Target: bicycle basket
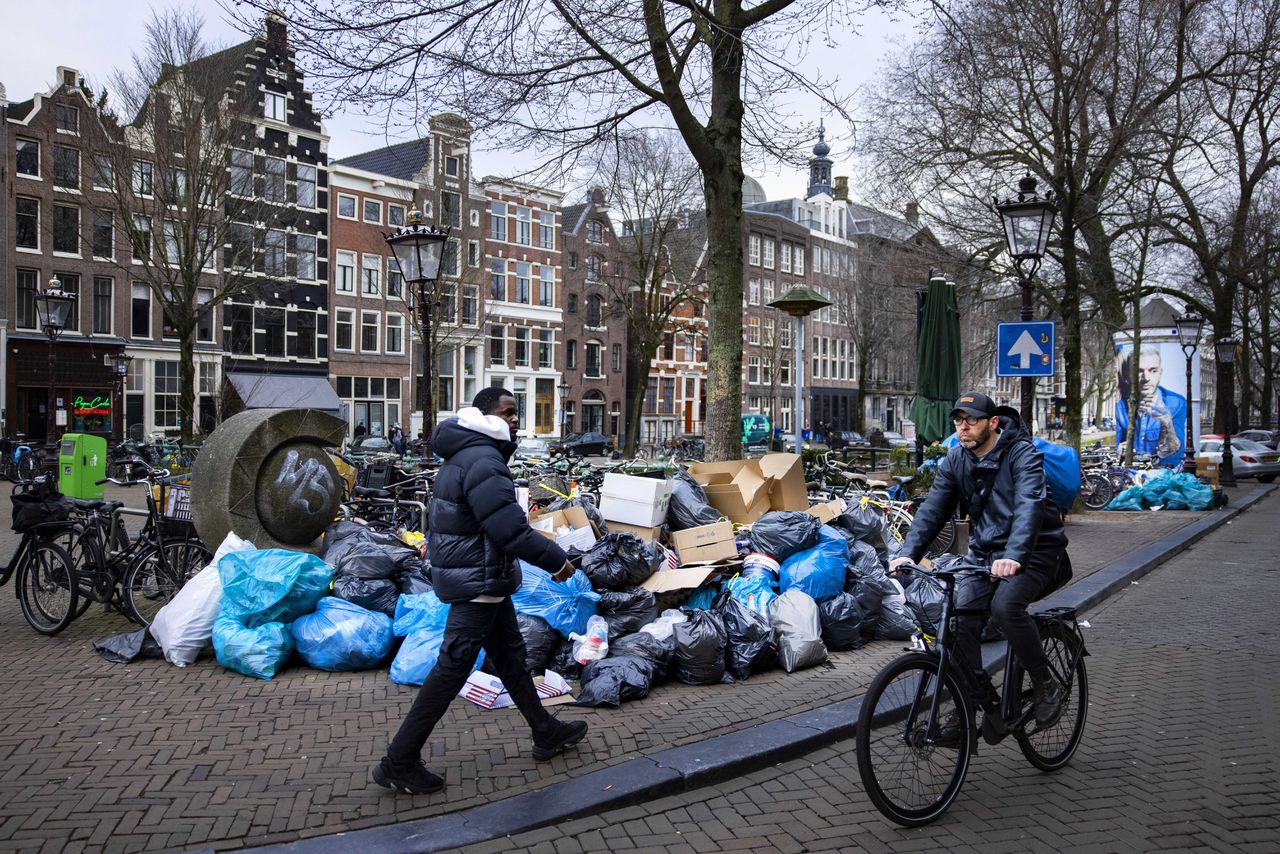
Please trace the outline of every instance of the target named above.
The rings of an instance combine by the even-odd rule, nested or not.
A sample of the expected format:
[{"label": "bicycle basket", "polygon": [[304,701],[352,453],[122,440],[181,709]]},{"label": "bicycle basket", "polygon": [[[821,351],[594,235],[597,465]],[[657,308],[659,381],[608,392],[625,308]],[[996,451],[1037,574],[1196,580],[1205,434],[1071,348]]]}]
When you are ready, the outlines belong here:
[{"label": "bicycle basket", "polygon": [[49,523],[65,522],[69,519],[71,507],[61,494],[55,492],[51,494],[38,491],[11,494],[13,509],[11,528],[17,532],[25,532],[33,529],[39,525]]}]

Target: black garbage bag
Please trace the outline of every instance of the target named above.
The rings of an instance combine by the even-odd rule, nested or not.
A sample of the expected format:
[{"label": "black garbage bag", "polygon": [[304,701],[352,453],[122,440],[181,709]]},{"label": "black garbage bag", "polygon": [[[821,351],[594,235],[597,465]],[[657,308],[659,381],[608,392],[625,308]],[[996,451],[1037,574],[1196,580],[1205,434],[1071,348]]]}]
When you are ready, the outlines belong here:
[{"label": "black garbage bag", "polygon": [[574,642],[565,638],[556,649],[551,661],[549,668],[566,679],[579,679],[583,667],[574,656]]},{"label": "black garbage bag", "polygon": [[70,502],[56,490],[51,481],[46,479],[25,492],[11,494],[12,508],[12,518],[11,527],[13,531],[24,532],[41,523],[68,521],[71,509]]},{"label": "black garbage bag", "polygon": [[608,624],[610,638],[619,638],[638,631],[641,627],[657,618],[658,612],[654,594],[637,586],[632,586],[622,590],[602,592],[596,606],[596,611]]},{"label": "black garbage bag", "polygon": [[577,705],[618,707],[624,701],[645,698],[657,679],[658,665],[653,661],[636,656],[611,657],[590,663],[582,672],[582,687],[576,701]]},{"label": "black garbage bag", "polygon": [[819,604],[819,613],[822,629],[822,638],[829,651],[843,651],[856,649],[862,646],[861,634],[863,621],[863,609],[855,595],[847,592],[838,595],[834,598]]},{"label": "black garbage bag", "polygon": [[873,547],[869,544],[852,538],[849,542],[850,552],[850,562],[846,571],[846,590],[850,583],[860,577],[875,576],[884,576],[887,566],[881,563],[879,556]]},{"label": "black garbage bag", "polygon": [[724,595],[717,604],[716,613],[721,617],[726,633],[726,666],[729,673],[737,680],[746,680],[751,674],[766,671],[777,663],[777,648],[773,638],[773,632],[767,618],[730,596]]},{"label": "black garbage bag", "polygon": [[676,646],[674,635],[669,635],[664,641],[647,632],[638,631],[614,641],[610,640],[609,657],[619,657],[632,656],[646,659],[658,665],[660,678],[666,673],[674,654]]},{"label": "black garbage bag", "polygon": [[140,658],[164,658],[164,653],[158,642],[151,635],[146,627],[134,631],[115,635],[94,643],[94,648],[108,661],[114,663],[128,663]]},{"label": "black garbage bag", "polygon": [[928,634],[937,637],[945,598],[944,591],[939,583],[921,574],[914,574],[905,587],[907,604],[920,628]]},{"label": "black garbage bag", "polygon": [[668,505],[667,520],[671,530],[681,530],[715,523],[723,515],[711,505],[701,485],[683,470],[677,470],[672,479],[672,489]]},{"label": "black garbage bag", "polygon": [[663,558],[656,543],[645,542],[630,533],[621,532],[604,535],[581,559],[581,567],[588,577],[594,589],[618,591],[641,584],[660,568]]},{"label": "black garbage bag", "polygon": [[572,507],[578,507],[582,508],[590,520],[601,534],[608,533],[607,523],[592,498],[587,495],[579,494],[569,498],[560,498],[553,502],[545,508],[547,513],[566,509]]},{"label": "black garbage bag", "polygon": [[908,640],[918,628],[917,619],[906,601],[904,593],[896,582],[891,581],[895,589],[894,594],[881,598],[879,620],[875,630],[875,638],[882,640]]},{"label": "black garbage bag", "polygon": [[715,684],[722,681],[726,673],[725,653],[727,642],[727,635],[723,621],[715,612],[704,610],[691,611],[686,621],[674,625],[675,651],[672,664],[674,678],[682,683],[696,685]]},{"label": "black garbage bag", "polygon": [[412,559],[407,559],[401,562],[401,573],[399,577],[399,589],[401,594],[411,595],[434,591],[431,579],[431,566],[428,558],[412,555]]},{"label": "black garbage bag", "polygon": [[853,502],[846,511],[832,523],[851,532],[859,540],[872,546],[883,564],[887,566],[888,554],[885,530],[885,518],[879,509],[869,505],[863,506],[858,502]]},{"label": "black garbage bag", "polygon": [[881,603],[884,595],[872,584],[865,579],[858,579],[845,590],[856,599],[862,614],[860,629],[861,636],[864,641],[875,637],[880,621]]},{"label": "black garbage bag", "polygon": [[753,550],[772,557],[780,563],[796,553],[815,546],[818,542],[821,523],[815,516],[799,511],[774,511],[765,514],[752,525],[750,536]]},{"label": "black garbage bag", "polygon": [[535,616],[517,613],[517,622],[524,642],[526,657],[526,666],[532,676],[539,676],[549,667],[561,643],[561,636],[543,619]]},{"label": "black garbage bag", "polygon": [[333,594],[338,597],[372,611],[380,612],[394,618],[397,601],[401,592],[399,584],[394,578],[368,579],[356,576],[335,575],[333,582]]},{"label": "black garbage bag", "polygon": [[399,562],[407,554],[417,554],[392,533],[374,531],[357,523],[344,520],[331,525],[326,531],[324,539],[325,549],[322,558],[333,568],[335,576],[341,575],[369,579],[389,579],[396,576]]}]

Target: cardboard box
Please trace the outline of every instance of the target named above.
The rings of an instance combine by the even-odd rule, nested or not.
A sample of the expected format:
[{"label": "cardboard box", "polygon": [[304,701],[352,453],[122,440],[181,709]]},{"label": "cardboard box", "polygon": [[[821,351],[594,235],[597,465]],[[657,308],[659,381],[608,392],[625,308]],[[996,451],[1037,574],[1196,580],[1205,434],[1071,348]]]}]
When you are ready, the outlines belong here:
[{"label": "cardboard box", "polygon": [[1196,468],[1196,476],[1201,482],[1215,487],[1219,486],[1220,470],[1221,464],[1211,458],[1203,456],[1197,456],[1195,460]]},{"label": "cardboard box", "polygon": [[767,478],[771,478],[770,493],[771,510],[807,511],[809,505],[801,455],[782,453],[770,453],[763,456],[759,461],[762,473]]},{"label": "cardboard box", "polygon": [[656,595],[660,595],[675,591],[693,590],[703,585],[710,579],[718,575],[729,575],[740,570],[741,560],[726,561],[715,563],[657,571],[640,586]]},{"label": "cardboard box", "polygon": [[846,506],[845,501],[839,497],[829,502],[810,507],[807,512],[818,519],[823,524],[827,524],[834,520],[844,513]]},{"label": "cardboard box", "polygon": [[727,522],[720,522],[671,533],[671,542],[682,566],[733,559],[737,557],[737,551],[732,523]]},{"label": "cardboard box", "polygon": [[632,525],[620,522],[609,520],[607,526],[610,533],[622,532],[629,533],[647,542],[653,542],[658,540],[662,529],[661,525],[651,527]]},{"label": "cardboard box", "polygon": [[689,468],[688,473],[702,486],[711,504],[732,521],[739,524],[751,524],[771,509],[770,492],[771,479],[764,476],[759,460],[742,460],[713,463],[697,463]]},{"label": "cardboard box", "polygon": [[[514,701],[499,678],[476,670],[471,674],[458,695],[486,709],[499,709],[514,706]],[[556,705],[573,701],[570,684],[557,673],[547,669],[542,676],[534,676],[533,681],[543,706]]]},{"label": "cardboard box", "polygon": [[665,522],[671,489],[670,479],[654,478],[611,473],[605,475],[601,491],[600,510],[606,521],[615,521],[638,526],[657,526]]},{"label": "cardboard box", "polygon": [[[582,507],[570,507],[559,511],[538,513],[530,517],[530,524],[535,530],[564,547],[572,546],[587,549],[594,545],[600,534]],[[573,529],[571,533],[558,536],[554,531],[565,526]]]}]

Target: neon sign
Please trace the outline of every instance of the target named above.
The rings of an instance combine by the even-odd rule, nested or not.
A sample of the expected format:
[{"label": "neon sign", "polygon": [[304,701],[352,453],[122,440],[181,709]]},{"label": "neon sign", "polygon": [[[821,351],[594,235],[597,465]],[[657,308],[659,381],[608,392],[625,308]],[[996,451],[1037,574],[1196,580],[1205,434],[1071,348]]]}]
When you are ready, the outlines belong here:
[{"label": "neon sign", "polygon": [[78,395],[73,400],[72,410],[74,415],[109,415],[111,402],[109,396],[96,396],[88,399]]}]

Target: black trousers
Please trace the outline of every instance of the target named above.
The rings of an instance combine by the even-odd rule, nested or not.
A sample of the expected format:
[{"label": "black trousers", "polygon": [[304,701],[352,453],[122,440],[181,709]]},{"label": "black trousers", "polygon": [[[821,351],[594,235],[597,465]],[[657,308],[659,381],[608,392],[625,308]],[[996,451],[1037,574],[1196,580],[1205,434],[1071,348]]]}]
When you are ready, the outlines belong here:
[{"label": "black trousers", "polygon": [[428,737],[466,681],[481,649],[536,736],[551,723],[551,717],[541,704],[525,662],[525,648],[510,597],[499,603],[456,602],[450,606],[439,656],[435,665],[424,681],[411,708],[388,749],[387,756],[394,764],[409,765],[417,762]]},{"label": "black trousers", "polygon": [[[1034,675],[1046,671],[1047,662],[1035,622],[1027,612],[1028,606],[1056,589],[1070,578],[1070,564],[1065,549],[1035,551],[1016,576],[998,582],[980,577],[965,577],[956,594],[957,607],[980,607],[989,601],[992,622],[1001,629],[1011,649],[1026,670]],[[982,671],[981,637],[984,621],[982,617],[963,617],[956,620],[956,648],[975,672]],[[987,562],[971,554],[968,558],[978,563]]]}]

